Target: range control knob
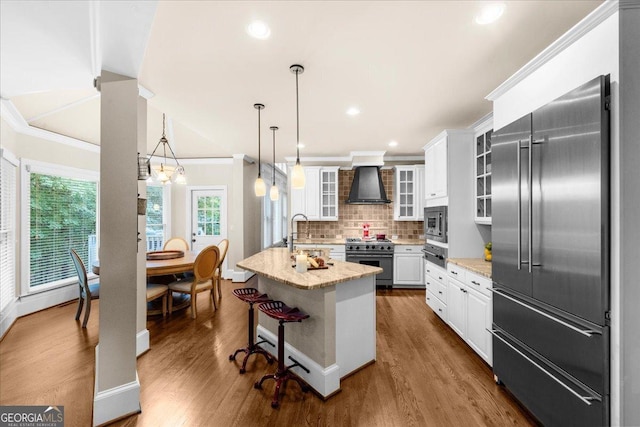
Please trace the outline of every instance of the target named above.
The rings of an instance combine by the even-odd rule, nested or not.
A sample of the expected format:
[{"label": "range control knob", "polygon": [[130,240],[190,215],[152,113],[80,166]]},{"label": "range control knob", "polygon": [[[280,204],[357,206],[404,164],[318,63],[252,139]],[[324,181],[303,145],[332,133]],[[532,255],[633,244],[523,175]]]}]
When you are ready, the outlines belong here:
[{"label": "range control knob", "polygon": [[366,245],[366,249],[369,249],[371,247],[368,245]]}]

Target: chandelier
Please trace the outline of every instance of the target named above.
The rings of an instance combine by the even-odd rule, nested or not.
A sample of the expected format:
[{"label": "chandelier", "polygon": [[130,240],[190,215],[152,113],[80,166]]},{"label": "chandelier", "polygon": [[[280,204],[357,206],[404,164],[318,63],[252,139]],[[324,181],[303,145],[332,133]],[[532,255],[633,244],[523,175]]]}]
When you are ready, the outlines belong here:
[{"label": "chandelier", "polygon": [[[151,167],[151,176],[149,179],[160,183],[164,185],[170,184],[174,182],[178,184],[186,184],[186,178],[184,168],[179,163],[165,135],[165,115],[163,112],[163,129],[162,136],[157,144],[148,160],[149,165],[160,145],[162,145],[163,159],[159,165]],[[175,164],[175,166],[167,164],[167,147]]]}]

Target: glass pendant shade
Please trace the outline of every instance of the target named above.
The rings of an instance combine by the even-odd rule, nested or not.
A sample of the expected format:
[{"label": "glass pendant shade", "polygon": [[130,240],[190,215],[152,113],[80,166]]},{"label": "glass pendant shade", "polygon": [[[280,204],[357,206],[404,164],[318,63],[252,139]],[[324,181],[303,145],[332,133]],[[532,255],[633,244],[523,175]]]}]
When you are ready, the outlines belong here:
[{"label": "glass pendant shade", "polygon": [[270,193],[270,198],[272,201],[276,201],[279,200],[279,192],[278,188],[275,184],[271,186]]},{"label": "glass pendant shade", "polygon": [[261,197],[266,195],[266,186],[264,180],[260,177],[258,177],[255,182],[254,184],[254,188],[255,194],[257,197]]},{"label": "glass pendant shade", "polygon": [[300,163],[295,163],[297,164],[293,167],[291,179],[292,181],[292,187],[295,189],[303,189],[305,185],[305,177],[304,170]]}]

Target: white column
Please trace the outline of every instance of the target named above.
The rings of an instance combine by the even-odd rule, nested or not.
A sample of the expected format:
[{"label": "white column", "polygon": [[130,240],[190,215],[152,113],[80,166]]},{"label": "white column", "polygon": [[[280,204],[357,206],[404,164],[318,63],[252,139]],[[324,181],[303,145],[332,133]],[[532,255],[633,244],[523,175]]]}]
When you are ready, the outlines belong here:
[{"label": "white column", "polygon": [[137,177],[138,127],[138,80],[103,70],[98,87],[101,93],[101,144],[100,167],[100,284],[99,344],[96,349],[95,385],[93,425],[100,425],[121,417],[140,411],[139,395],[140,387],[136,370],[137,296],[138,247],[137,236],[138,227],[137,204],[138,185]]}]

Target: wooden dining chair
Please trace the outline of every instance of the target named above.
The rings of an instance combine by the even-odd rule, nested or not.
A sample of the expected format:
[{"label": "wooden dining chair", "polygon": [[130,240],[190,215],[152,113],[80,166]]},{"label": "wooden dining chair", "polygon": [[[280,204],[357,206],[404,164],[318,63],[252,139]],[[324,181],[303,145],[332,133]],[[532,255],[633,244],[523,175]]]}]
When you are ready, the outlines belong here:
[{"label": "wooden dining chair", "polygon": [[74,249],[69,250],[78,277],[79,293],[78,307],[76,313],[75,320],[79,320],[80,315],[85,304],[86,303],[85,313],[82,325],[83,328],[86,328],[91,310],[91,300],[99,298],[99,283],[89,285],[87,277],[86,269],[83,262]]},{"label": "wooden dining chair", "polygon": [[[217,246],[213,245],[204,248],[198,255],[194,263],[193,272],[193,277],[175,281],[169,284],[169,292],[177,292],[191,295],[191,308],[192,318],[196,319],[196,294],[210,289],[210,295],[213,305],[217,310],[217,306],[214,295],[214,273],[217,266],[220,254]],[[170,293],[169,298],[169,311],[171,314],[173,300]]]},{"label": "wooden dining chair", "polygon": [[169,287],[164,284],[148,283],[146,287],[146,301],[149,302],[157,299],[162,297],[162,313],[163,317],[166,317],[167,309],[167,298],[169,294]]},{"label": "wooden dining chair", "polygon": [[189,245],[186,240],[180,237],[172,237],[164,243],[163,250],[167,251],[168,250],[175,250],[188,251],[189,249]]},{"label": "wooden dining chair", "polygon": [[222,272],[222,266],[226,256],[228,249],[229,243],[228,239],[223,239],[218,246],[220,254],[219,262],[214,273],[214,279],[216,288],[217,286],[218,296],[221,300],[222,296],[221,288]]}]

